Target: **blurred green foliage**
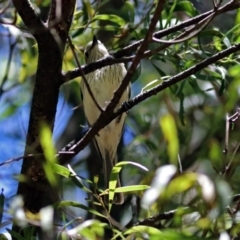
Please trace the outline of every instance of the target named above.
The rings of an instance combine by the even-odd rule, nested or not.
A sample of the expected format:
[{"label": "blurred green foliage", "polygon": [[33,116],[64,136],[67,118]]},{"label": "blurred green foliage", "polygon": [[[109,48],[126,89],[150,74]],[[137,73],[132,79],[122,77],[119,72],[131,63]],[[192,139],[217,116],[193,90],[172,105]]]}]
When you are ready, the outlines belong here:
[{"label": "blurred green foliage", "polygon": [[[46,174],[50,182],[55,186],[57,180],[53,172],[61,176],[64,191],[78,188],[95,197],[85,203],[73,201],[66,195],[64,200],[54,205],[57,209],[79,208],[91,215],[92,219],[87,219],[86,215],[77,216],[74,211],[66,217],[63,210],[62,224],[59,228],[59,239],[77,239],[77,235],[84,239],[104,239],[104,230],[111,229],[111,239],[187,239],[233,239],[239,237],[240,228],[239,213],[239,197],[232,198],[240,192],[239,137],[239,118],[228,124],[231,126],[226,130],[227,117],[237,112],[239,101],[240,66],[238,51],[198,72],[134,107],[129,113],[126,124],[129,132],[126,136],[127,141],[122,158],[124,162],[112,170],[117,173],[122,170],[121,174],[127,199],[125,205],[117,208],[118,219],[125,228],[121,229],[110,216],[109,209],[103,202],[101,197],[105,192],[97,187],[96,182],[80,177],[81,173],[76,173],[75,169],[82,168],[82,161],[76,161],[67,167],[58,165],[52,160],[55,152],[50,131],[45,125],[42,129],[41,141],[47,161],[45,168]],[[107,36],[100,39],[113,52],[144,38],[155,9],[156,1],[119,1],[120,8],[108,5],[112,1],[81,1],[76,9],[69,34],[70,34],[81,63],[84,64],[83,48],[91,40],[94,34],[99,35],[101,31]],[[147,59],[142,59],[133,79],[132,96],[148,90],[172,76],[184,71],[205,59],[239,42],[239,24],[240,14],[239,10],[234,12],[235,19],[230,22],[227,13],[219,16],[224,20],[217,26],[212,24],[191,39],[168,47]],[[38,51],[35,41],[24,33],[24,25],[18,15],[15,32],[8,25],[4,26],[15,41],[14,54],[6,81],[0,83],[4,94],[16,86],[23,85],[24,91],[18,93],[17,99],[4,99],[6,108],[0,113],[0,120],[10,117],[21,105],[30,100],[37,64]],[[169,28],[199,14],[199,10],[189,0],[167,0],[155,31]],[[76,106],[80,103],[79,79],[75,79],[62,86],[64,98],[67,103]],[[72,70],[77,67],[72,51],[68,45],[64,52],[63,71]],[[50,1],[33,1],[37,13],[42,14],[49,9]],[[117,174],[112,174],[110,185],[110,200],[113,197]],[[10,19],[14,16],[14,8],[10,6],[3,16]],[[151,42],[148,49],[154,49],[161,44]],[[176,32],[168,35],[165,39],[172,39],[180,33]],[[23,214],[22,218],[32,224],[32,219]],[[130,203],[133,196],[137,196],[140,201]],[[96,216],[107,221],[92,220]],[[232,27],[226,30],[224,26],[225,22]],[[155,198],[153,203],[143,200]],[[6,64],[1,63],[2,69],[6,68]],[[152,216],[152,221],[143,221]],[[135,168],[131,162],[139,163]],[[143,165],[149,171],[142,171]],[[19,239],[16,233],[9,231]],[[89,154],[84,155],[87,160]],[[110,32],[112,37],[108,38]],[[29,232],[33,233],[31,227]],[[176,171],[171,171],[174,167]]]}]

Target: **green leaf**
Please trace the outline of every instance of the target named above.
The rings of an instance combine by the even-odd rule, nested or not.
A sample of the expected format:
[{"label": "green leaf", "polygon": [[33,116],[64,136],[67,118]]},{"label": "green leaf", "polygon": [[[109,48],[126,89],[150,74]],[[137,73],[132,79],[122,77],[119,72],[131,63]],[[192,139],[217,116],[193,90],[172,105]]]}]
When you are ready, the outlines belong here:
[{"label": "green leaf", "polygon": [[113,168],[111,172],[109,184],[109,203],[108,208],[109,206],[109,213],[110,211],[112,206],[113,198],[114,200],[115,191],[117,183],[118,176],[123,166],[127,165],[131,165],[136,166],[146,171],[148,171],[148,169],[140,164],[135,162],[126,161],[122,161],[118,163],[113,167]]},{"label": "green leaf", "polygon": [[11,235],[13,237],[17,239],[18,240],[26,240],[25,237],[23,237],[18,233],[10,229],[7,229],[7,230]]},{"label": "green leaf", "polygon": [[174,10],[175,11],[183,11],[191,17],[195,16],[197,13],[197,12],[193,5],[190,1],[179,1],[176,6]]},{"label": "green leaf", "polygon": [[[154,237],[154,238],[150,240],[159,240],[157,239],[166,240],[187,240],[185,239],[190,240],[202,240],[202,237],[198,237],[193,235],[194,236],[188,236],[182,233],[172,229],[168,229],[164,230],[160,233],[158,237],[159,237],[158,239]],[[205,238],[208,239],[210,240],[210,238]],[[213,240],[212,238],[211,240]]]},{"label": "green leaf", "polygon": [[235,65],[230,68],[229,69],[228,71],[230,76],[233,77],[239,77],[240,75],[240,65],[238,64]]},{"label": "green leaf", "polygon": [[138,80],[141,74],[141,63],[140,63],[137,68],[134,72],[133,77],[131,79],[131,83],[133,83],[137,80]]},{"label": "green leaf", "polygon": [[148,189],[149,189],[149,186],[147,185],[129,185],[131,186],[120,187],[115,189],[115,193],[118,192],[123,192],[121,193],[125,192],[128,192],[141,191]]},{"label": "green leaf", "polygon": [[118,16],[113,14],[100,14],[98,15],[97,15],[92,18],[92,22],[93,22],[97,20],[105,20],[113,22],[117,24],[117,25],[124,26],[126,24],[125,20]]},{"label": "green leaf", "polygon": [[172,25],[170,24],[172,19],[173,19],[173,13],[178,1],[179,0],[174,0],[174,1],[170,3],[172,4],[170,8],[171,9],[167,9],[167,20],[164,28],[167,28],[168,25]]},{"label": "green leaf", "polygon": [[137,236],[145,236],[143,235],[148,234],[148,239],[151,239],[151,237],[158,236],[160,236],[161,232],[161,231],[156,228],[145,226],[139,225],[141,226],[135,226],[124,232],[124,235],[134,234],[133,233],[137,234]]},{"label": "green leaf", "polygon": [[87,239],[99,239],[103,237],[104,235],[104,228],[106,225],[106,224],[101,222],[98,220],[88,220],[70,230],[68,230],[68,235],[73,237],[74,238],[80,235],[81,235],[82,238]]},{"label": "green leaf", "polygon": [[174,118],[173,117],[171,114],[166,114],[160,118],[159,123],[161,127],[164,137],[167,141],[168,145],[167,146],[168,155],[171,163],[177,165],[178,161],[179,146],[177,129]]},{"label": "green leaf", "polygon": [[4,234],[0,234],[0,240],[8,240],[8,239]]},{"label": "green leaf", "polygon": [[72,175],[71,178],[72,180],[76,185],[77,186],[85,191],[89,193],[92,193],[92,191],[84,185],[83,181],[82,180],[75,172],[69,164],[68,167],[68,168]]},{"label": "green leaf", "polygon": [[[109,31],[118,31],[119,29],[119,27],[117,26],[115,26],[107,24],[105,25],[104,25],[104,30]],[[101,26],[100,26],[96,25],[98,26],[93,26],[92,29],[95,30],[102,29],[103,27]]]},{"label": "green leaf", "polygon": [[237,8],[237,13],[235,19],[235,24],[234,25],[240,24],[240,10],[238,9]]},{"label": "green leaf", "polygon": [[44,155],[48,162],[49,161],[51,163],[55,163],[56,161],[56,159],[55,154],[56,154],[52,139],[52,133],[50,129],[46,124],[42,124],[40,134],[40,142],[43,149]]},{"label": "green leaf", "polygon": [[153,80],[146,85],[142,88],[141,93],[154,87],[161,83],[162,81],[158,79],[154,79],[156,80]]},{"label": "green leaf", "polygon": [[43,166],[46,176],[49,182],[52,186],[57,186],[58,184],[56,176],[53,170],[54,166],[54,165],[56,162],[56,154],[52,139],[52,133],[50,129],[46,124],[42,123],[40,131],[40,141],[46,161],[44,161]]},{"label": "green leaf", "polygon": [[148,169],[144,166],[136,162],[126,161],[120,161],[122,162],[118,162],[115,166],[116,167],[121,167],[121,168],[126,165],[132,165],[137,167],[145,171],[148,171]]},{"label": "green leaf", "polygon": [[59,202],[54,204],[53,206],[57,208],[74,207],[80,208],[96,215],[103,218],[107,219],[108,218],[97,211],[86,206],[75,201],[61,201]]},{"label": "green leaf", "polygon": [[0,120],[2,120],[9,117],[15,113],[19,106],[13,105],[8,105],[3,111],[0,116]]},{"label": "green leaf", "polygon": [[53,169],[54,173],[55,173],[62,176],[66,178],[70,178],[71,176],[71,171],[67,169],[67,168],[63,166],[58,164],[54,164],[53,167]]},{"label": "green leaf", "polygon": [[126,12],[128,16],[130,22],[134,22],[135,13],[135,9],[133,3],[132,5],[131,1],[125,1],[125,2],[121,10],[123,11],[121,12]]},{"label": "green leaf", "polygon": [[83,16],[83,11],[81,10],[74,13],[74,20],[78,20],[79,18]]}]

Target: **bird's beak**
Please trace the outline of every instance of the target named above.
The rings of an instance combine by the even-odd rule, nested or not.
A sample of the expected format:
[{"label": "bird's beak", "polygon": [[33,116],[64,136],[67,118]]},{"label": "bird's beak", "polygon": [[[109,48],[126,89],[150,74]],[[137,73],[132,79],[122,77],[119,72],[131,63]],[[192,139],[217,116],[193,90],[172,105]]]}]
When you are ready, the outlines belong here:
[{"label": "bird's beak", "polygon": [[92,48],[99,43],[98,42],[98,41],[95,35],[94,34],[92,44]]}]

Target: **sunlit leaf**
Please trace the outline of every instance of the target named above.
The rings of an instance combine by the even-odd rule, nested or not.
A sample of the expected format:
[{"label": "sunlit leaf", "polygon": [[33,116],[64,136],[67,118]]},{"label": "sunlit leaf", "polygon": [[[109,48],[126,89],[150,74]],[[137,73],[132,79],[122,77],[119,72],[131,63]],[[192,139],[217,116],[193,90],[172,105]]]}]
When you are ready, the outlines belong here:
[{"label": "sunlit leaf", "polygon": [[78,20],[83,14],[83,11],[81,10],[74,13],[74,20]]},{"label": "sunlit leaf", "polygon": [[141,225],[139,226],[135,226],[124,232],[124,235],[126,235],[134,233],[139,234],[136,236],[148,236],[148,239],[153,239],[150,237],[156,236],[160,236],[161,232],[161,231],[156,228],[145,226],[141,226]]},{"label": "sunlit leaf", "polygon": [[127,192],[142,191],[150,188],[148,187],[150,186],[145,185],[132,185],[124,187],[119,187],[115,189],[115,193],[120,192],[125,193],[123,192]]},{"label": "sunlit leaf", "polygon": [[123,166],[128,165],[132,165],[137,167],[146,171],[148,171],[148,169],[140,164],[135,162],[125,161],[120,161],[122,162],[118,162],[113,168],[111,172],[109,184],[109,211],[111,210],[112,204],[114,197],[116,191],[115,191],[117,183],[118,176]]},{"label": "sunlit leaf", "polygon": [[53,171],[57,174],[62,176],[66,178],[70,178],[71,174],[71,171],[65,167],[61,165],[57,164],[54,164],[53,169]]},{"label": "sunlit leaf", "polygon": [[178,138],[177,129],[174,118],[169,114],[165,114],[167,115],[162,116],[159,121],[164,137],[167,141],[167,149],[169,158],[172,164],[177,164],[177,158],[179,151],[179,147]]},{"label": "sunlit leaf", "polygon": [[50,129],[46,124],[42,124],[41,130],[40,133],[40,140],[43,150],[45,158],[50,162],[55,163],[56,159],[55,158],[55,154],[56,154],[54,146],[52,140],[52,133]]},{"label": "sunlit leaf", "polygon": [[124,26],[125,24],[124,18],[123,20],[121,17],[120,17],[116,15],[112,14],[101,14],[94,16],[92,20],[92,22],[96,21],[97,20],[105,20],[113,22],[117,24],[117,25]]},{"label": "sunlit leaf", "polygon": [[234,25],[240,24],[240,11],[238,8],[237,13],[235,19],[235,24]]},{"label": "sunlit leaf", "polygon": [[46,124],[42,124],[41,126],[40,135],[40,141],[43,151],[46,161],[44,161],[43,166],[46,176],[48,180],[52,186],[57,186],[58,183],[57,182],[56,176],[53,170],[54,165],[56,162],[56,154],[52,139],[52,133],[50,129]]}]

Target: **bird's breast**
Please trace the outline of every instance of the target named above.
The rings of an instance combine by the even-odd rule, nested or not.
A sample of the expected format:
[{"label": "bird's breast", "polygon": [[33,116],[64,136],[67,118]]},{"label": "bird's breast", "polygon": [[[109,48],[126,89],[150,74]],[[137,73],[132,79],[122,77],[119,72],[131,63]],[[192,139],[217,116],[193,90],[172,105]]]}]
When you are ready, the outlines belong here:
[{"label": "bird's breast", "polygon": [[[87,80],[93,95],[95,99],[103,110],[112,98],[114,92],[119,86],[126,73],[126,70],[123,64],[115,64],[117,65],[108,66],[97,70],[93,72],[86,75]],[[91,96],[90,96],[86,87],[83,88],[84,108],[85,114],[88,121],[91,125],[96,121],[100,114],[100,112],[93,101]],[[128,95],[125,91],[118,104],[116,108],[120,106],[122,102],[127,101]]]}]

